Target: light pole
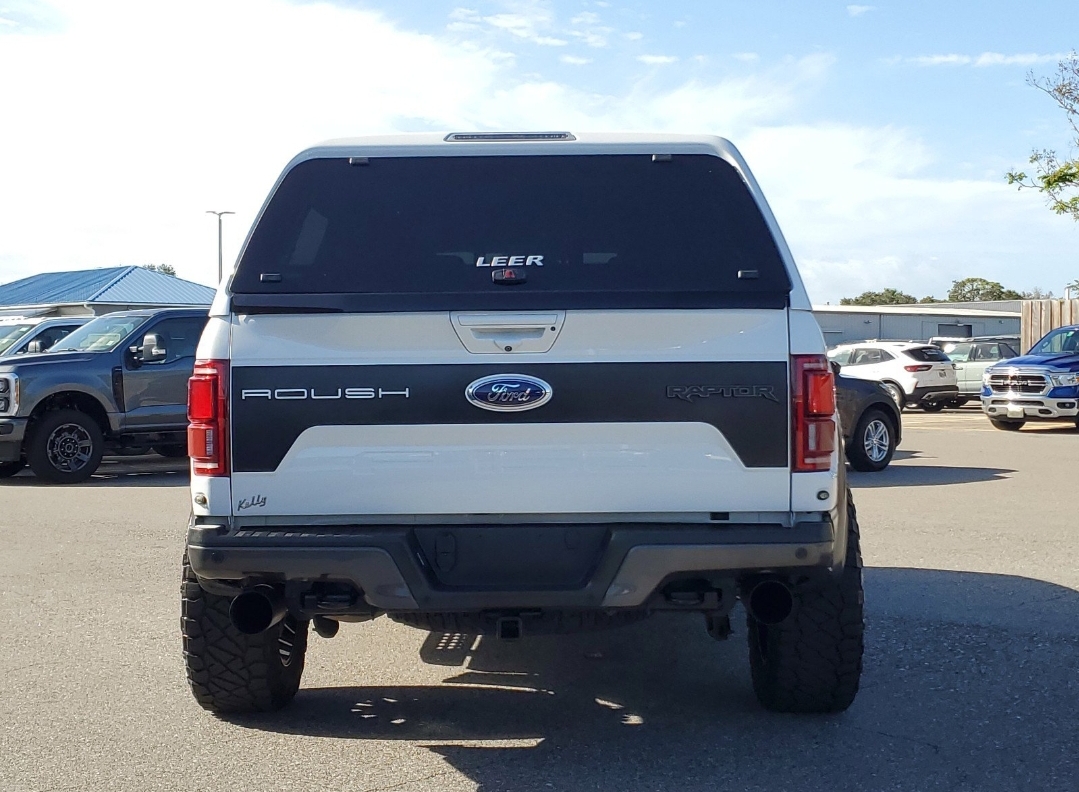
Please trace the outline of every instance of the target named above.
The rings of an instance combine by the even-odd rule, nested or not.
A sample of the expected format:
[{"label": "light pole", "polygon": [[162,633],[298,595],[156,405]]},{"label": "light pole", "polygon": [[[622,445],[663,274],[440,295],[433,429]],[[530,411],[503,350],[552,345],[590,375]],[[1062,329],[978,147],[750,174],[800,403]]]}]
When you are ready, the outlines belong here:
[{"label": "light pole", "polygon": [[222,232],[222,216],[227,215],[236,214],[231,211],[221,211],[207,210],[206,213],[216,215],[218,223],[218,285],[221,282],[223,274]]}]

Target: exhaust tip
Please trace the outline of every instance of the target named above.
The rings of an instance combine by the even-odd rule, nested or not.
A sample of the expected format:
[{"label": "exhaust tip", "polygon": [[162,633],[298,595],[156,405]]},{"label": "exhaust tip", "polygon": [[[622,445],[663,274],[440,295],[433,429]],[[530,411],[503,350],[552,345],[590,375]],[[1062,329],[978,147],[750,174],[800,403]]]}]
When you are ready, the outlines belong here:
[{"label": "exhaust tip", "polygon": [[793,596],[789,586],[777,580],[765,580],[753,587],[746,602],[747,609],[755,620],[766,625],[774,625],[785,621],[790,615],[793,609]]},{"label": "exhaust tip", "polygon": [[232,601],[229,608],[230,621],[237,630],[246,635],[258,635],[278,623],[286,613],[284,598],[280,592],[270,586],[260,585],[239,594]]}]

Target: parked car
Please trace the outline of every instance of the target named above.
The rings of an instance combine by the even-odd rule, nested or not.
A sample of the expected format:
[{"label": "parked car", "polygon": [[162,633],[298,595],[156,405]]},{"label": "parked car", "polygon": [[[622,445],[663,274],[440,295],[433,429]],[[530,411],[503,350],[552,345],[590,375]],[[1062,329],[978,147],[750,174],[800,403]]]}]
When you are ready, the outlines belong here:
[{"label": "parked car", "polygon": [[1073,420],[1079,428],[1079,324],[1054,329],[1034,345],[1026,355],[1015,357],[989,367],[984,373],[981,400],[983,411],[997,429],[1016,431],[1030,420],[1040,421]]},{"label": "parked car", "polygon": [[958,398],[956,370],[947,355],[937,347],[919,342],[885,341],[872,341],[840,345],[828,352],[829,359],[840,364],[845,376],[880,382],[901,409],[909,404],[914,404],[929,412],[941,411],[946,403]]},{"label": "parked car", "polygon": [[942,349],[955,365],[959,392],[958,398],[947,403],[951,407],[961,407],[969,401],[979,398],[981,394],[983,375],[988,368],[999,361],[1017,357],[1019,353],[1014,345],[1000,340],[973,338],[967,341],[945,343]]},{"label": "parked car", "polygon": [[902,428],[900,410],[891,393],[880,383],[847,376],[841,372],[839,364],[832,362],[836,375],[836,394],[842,432],[845,442],[847,460],[855,470],[873,472],[882,470],[888,466],[901,439]]},{"label": "parked car", "polygon": [[946,344],[950,344],[974,341],[996,341],[1005,343],[1015,349],[1020,349],[1020,338],[1018,335],[1005,334],[1001,335],[976,336],[951,337],[935,336],[930,338],[928,343],[943,349]]},{"label": "parked car", "polygon": [[167,457],[186,456],[186,382],[192,373],[197,342],[208,317],[205,309],[151,309],[102,315],[72,332],[50,353],[0,361],[0,478],[12,476],[28,464],[38,478],[57,483],[76,483],[91,477],[105,453],[153,449]]},{"label": "parked car", "polygon": [[0,357],[39,353],[46,351],[74,330],[85,324],[94,317],[88,316],[75,317],[25,318],[0,319]]}]

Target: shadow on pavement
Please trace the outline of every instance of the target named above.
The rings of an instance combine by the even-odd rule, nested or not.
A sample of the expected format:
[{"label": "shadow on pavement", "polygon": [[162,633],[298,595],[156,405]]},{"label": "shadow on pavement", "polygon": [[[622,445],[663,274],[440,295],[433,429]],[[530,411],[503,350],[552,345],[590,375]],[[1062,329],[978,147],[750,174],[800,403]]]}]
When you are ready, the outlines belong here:
[{"label": "shadow on pavement", "polygon": [[1079,767],[1074,746],[1079,727],[1079,684],[1073,671],[1079,661],[1079,592],[1045,582],[1009,576],[910,569],[866,570],[867,648],[862,693],[848,713],[828,716],[784,716],[760,710],[749,683],[744,621],[737,611],[733,639],[718,644],[706,635],[699,617],[663,616],[620,630],[555,638],[526,638],[512,644],[471,636],[431,634],[420,653],[453,674],[442,684],[429,686],[361,686],[301,690],[292,707],[278,714],[233,721],[245,727],[290,734],[365,740],[409,740],[424,743],[482,790],[510,789],[699,790],[730,789],[873,790],[877,789],[946,790],[1037,789],[1069,787]]},{"label": "shadow on pavement", "polygon": [[12,478],[0,480],[0,486],[79,487],[159,487],[167,486],[186,487],[190,483],[189,462],[187,458],[165,458],[155,454],[149,454],[142,456],[105,456],[95,474],[87,481],[77,484],[54,484],[40,480],[27,468]]},{"label": "shadow on pavement", "polygon": [[920,486],[934,486],[1003,480],[1016,471],[1012,469],[973,467],[961,467],[918,465],[891,465],[882,471],[873,473],[849,471],[849,483],[854,488]]}]

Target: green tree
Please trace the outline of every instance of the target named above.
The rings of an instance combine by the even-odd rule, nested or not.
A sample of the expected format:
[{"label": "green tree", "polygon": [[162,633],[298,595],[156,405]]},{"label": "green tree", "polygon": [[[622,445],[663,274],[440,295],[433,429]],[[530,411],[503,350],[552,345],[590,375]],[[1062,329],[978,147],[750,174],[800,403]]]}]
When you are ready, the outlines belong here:
[{"label": "green tree", "polygon": [[860,305],[865,306],[911,304],[916,303],[918,298],[893,288],[887,288],[881,291],[867,291],[854,298],[841,298],[840,305]]},{"label": "green tree", "polygon": [[944,301],[932,296],[926,296],[917,301],[920,304],[926,304],[939,303]]},{"label": "green tree", "polygon": [[145,264],[142,268],[152,271],[175,277],[177,273],[174,267],[168,264]]},{"label": "green tree", "polygon": [[[1070,215],[1074,220],[1079,221],[1079,156],[1068,159],[1060,156],[1053,149],[1033,150],[1028,162],[1036,168],[1032,177],[1023,171],[1012,171],[1007,174],[1007,182],[1021,189],[1028,188],[1038,190],[1046,196],[1049,207],[1058,214]],[[1075,136],[1072,142],[1074,148],[1079,150],[1079,55],[1074,50],[1070,55],[1059,62],[1057,73],[1049,77],[1037,78],[1032,71],[1028,76],[1028,83],[1053,99],[1064,112]]]},{"label": "green tree", "polygon": [[948,302],[963,302],[1024,299],[1024,295],[1014,290],[1004,288],[999,282],[991,281],[981,278],[968,278],[954,281],[948,295]]}]

